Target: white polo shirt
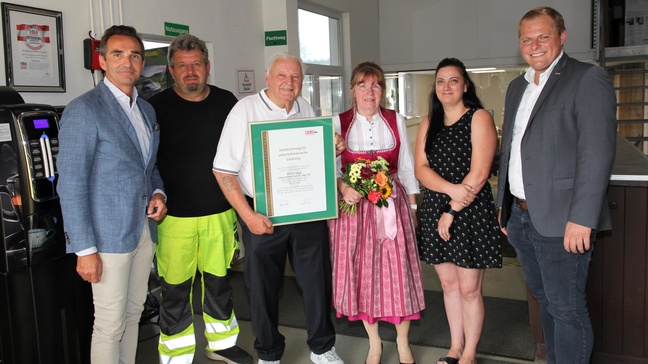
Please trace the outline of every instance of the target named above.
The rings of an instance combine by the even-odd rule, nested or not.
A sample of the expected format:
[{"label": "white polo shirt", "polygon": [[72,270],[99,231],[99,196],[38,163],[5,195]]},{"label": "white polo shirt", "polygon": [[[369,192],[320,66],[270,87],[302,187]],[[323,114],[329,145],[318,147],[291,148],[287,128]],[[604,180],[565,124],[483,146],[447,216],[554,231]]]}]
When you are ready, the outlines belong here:
[{"label": "white polo shirt", "polygon": [[247,197],[253,197],[252,169],[249,145],[248,123],[252,122],[307,118],[316,116],[312,107],[303,97],[298,97],[289,112],[273,103],[266,94],[266,88],[257,94],[246,97],[238,102],[231,110],[225,122],[213,164],[213,170],[224,173],[236,175],[243,192]]}]

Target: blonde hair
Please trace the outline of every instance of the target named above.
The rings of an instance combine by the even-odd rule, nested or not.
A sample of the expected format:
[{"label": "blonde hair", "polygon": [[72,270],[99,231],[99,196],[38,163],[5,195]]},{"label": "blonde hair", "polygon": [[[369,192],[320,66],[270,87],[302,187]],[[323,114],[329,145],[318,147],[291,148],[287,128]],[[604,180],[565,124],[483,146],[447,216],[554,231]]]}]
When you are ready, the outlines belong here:
[{"label": "blonde hair", "polygon": [[536,7],[536,8],[529,10],[521,19],[519,23],[518,30],[518,37],[522,36],[521,35],[521,26],[523,21],[535,19],[543,15],[547,15],[552,18],[556,31],[560,34],[566,31],[564,19],[562,15],[556,10],[550,7]]}]

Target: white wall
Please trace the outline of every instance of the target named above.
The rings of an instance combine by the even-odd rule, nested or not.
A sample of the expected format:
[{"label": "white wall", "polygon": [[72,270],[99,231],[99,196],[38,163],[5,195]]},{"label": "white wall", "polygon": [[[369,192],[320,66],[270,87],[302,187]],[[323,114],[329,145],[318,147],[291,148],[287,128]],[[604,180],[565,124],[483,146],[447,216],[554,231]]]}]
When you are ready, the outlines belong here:
[{"label": "white wall", "polygon": [[[565,49],[571,56],[584,60],[593,59],[590,47],[590,0],[548,0],[544,2],[528,0],[308,0],[308,2],[343,13],[346,40],[344,44],[347,83],[352,68],[359,62],[367,60],[377,61],[388,71],[404,71],[434,68],[440,59],[450,56],[459,57],[468,67],[486,65],[519,65],[524,63],[519,54],[517,35],[517,24],[523,13],[535,6],[548,5],[557,8],[566,19],[568,35]],[[291,39],[296,39],[296,7],[299,0],[190,0],[182,2],[174,0],[121,0],[124,24],[135,26],[142,33],[163,35],[164,21],[189,25],[191,33],[212,44],[214,52],[212,71],[217,85],[237,93],[236,69],[251,69],[255,71],[256,91],[264,87],[265,55],[281,49],[264,46],[264,30],[288,29],[289,50],[296,52]],[[99,10],[96,5],[91,15],[90,3],[118,4],[120,0],[14,0],[13,3],[63,12],[63,23],[66,87],[66,93],[45,93],[23,92],[22,96],[28,102],[62,105],[93,87],[92,76],[83,67],[82,41],[92,29],[99,37],[101,33]],[[109,14],[113,15],[115,24],[119,21],[118,10],[103,9],[104,28],[110,25]],[[282,17],[274,18],[269,7],[283,3]],[[0,56],[0,84],[6,84],[4,57]],[[90,18],[92,14],[95,25],[91,30]]]},{"label": "white wall", "polygon": [[279,46],[270,46],[265,48],[265,59],[267,59],[273,54],[279,52],[288,52],[299,56],[298,23],[297,6],[297,0],[262,0],[263,10],[263,23],[264,31],[270,31],[285,30],[287,34],[287,44]]},{"label": "white wall", "polygon": [[591,48],[591,0],[547,0],[543,1],[525,0],[378,0],[380,7],[380,60],[386,70],[395,71],[434,69],[439,61],[446,57],[455,57],[461,59],[468,67],[487,66],[505,66],[525,64],[519,54],[517,31],[519,19],[529,10],[538,6],[551,6],[558,10],[565,19],[567,31],[565,50],[570,56],[583,60],[590,60],[594,57]]},{"label": "white wall", "polygon": [[[83,68],[83,53],[82,40],[88,37],[89,25],[89,7],[87,1],[77,0],[52,0],[47,2],[35,0],[10,1],[15,4],[29,6],[63,12],[63,40],[65,64],[66,85],[67,93],[61,93],[21,92],[22,96],[26,102],[41,103],[56,105],[65,104],[73,98],[92,87],[92,79],[89,71]],[[0,59],[0,85],[6,85],[5,61],[4,56],[4,34],[2,34],[3,44],[2,51],[3,55]]]},{"label": "white wall", "polygon": [[[263,77],[264,65],[264,38],[261,0],[190,0],[181,2],[173,0],[122,0],[123,16],[123,24],[134,26],[141,33],[164,35],[164,21],[188,25],[191,33],[208,42],[212,43],[214,52],[211,70],[217,85],[237,93],[236,69],[255,69],[256,90],[260,90],[265,86]],[[66,89],[66,93],[43,93],[25,92],[21,93],[26,102],[56,105],[64,105],[74,98],[93,87],[93,82],[90,72],[83,67],[83,49],[82,42],[91,30],[90,17],[90,0],[13,0],[12,3],[63,12],[63,24]],[[6,85],[4,54],[0,58],[0,84]],[[97,37],[101,35],[99,12],[96,8],[92,15],[94,20]],[[104,9],[104,27],[110,27],[109,10]],[[115,25],[120,20],[116,11],[113,17]]]},{"label": "white wall", "polygon": [[265,87],[263,75],[265,61],[264,50],[264,36],[261,0],[189,0],[185,1],[169,0],[122,0],[124,4],[124,23],[135,26],[139,32],[153,34],[163,34],[164,22],[189,25],[190,33],[212,44],[214,53],[211,62],[211,72],[214,77],[216,85],[229,90],[238,96],[236,69],[255,69],[256,91]]}]

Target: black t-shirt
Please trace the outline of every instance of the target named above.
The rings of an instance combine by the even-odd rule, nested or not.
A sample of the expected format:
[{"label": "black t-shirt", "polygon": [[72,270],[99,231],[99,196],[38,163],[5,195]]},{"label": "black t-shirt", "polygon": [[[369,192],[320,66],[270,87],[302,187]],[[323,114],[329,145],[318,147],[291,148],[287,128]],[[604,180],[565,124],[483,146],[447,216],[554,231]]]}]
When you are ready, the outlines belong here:
[{"label": "black t-shirt", "polygon": [[209,85],[210,92],[207,98],[199,102],[188,101],[182,98],[171,88],[153,96],[148,100],[154,107],[160,127],[160,142],[157,158],[158,168],[162,178],[167,198],[168,215],[179,217],[196,217],[220,213],[232,208],[224,196],[212,172],[212,166],[223,126],[228,114],[238,100],[231,92]]}]

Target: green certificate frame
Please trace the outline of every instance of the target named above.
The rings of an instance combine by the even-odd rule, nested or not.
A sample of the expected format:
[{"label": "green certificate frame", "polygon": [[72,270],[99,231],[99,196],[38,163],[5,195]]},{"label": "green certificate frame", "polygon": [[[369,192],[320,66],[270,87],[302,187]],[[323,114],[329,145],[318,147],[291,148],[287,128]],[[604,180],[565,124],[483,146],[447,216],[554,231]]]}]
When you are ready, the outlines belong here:
[{"label": "green certificate frame", "polygon": [[274,225],[279,225],[338,218],[338,206],[335,145],[335,135],[332,116],[312,118],[254,122],[249,123],[249,134],[254,194],[254,203],[255,211],[268,217]]}]

